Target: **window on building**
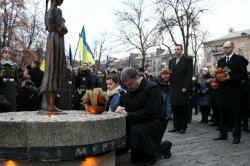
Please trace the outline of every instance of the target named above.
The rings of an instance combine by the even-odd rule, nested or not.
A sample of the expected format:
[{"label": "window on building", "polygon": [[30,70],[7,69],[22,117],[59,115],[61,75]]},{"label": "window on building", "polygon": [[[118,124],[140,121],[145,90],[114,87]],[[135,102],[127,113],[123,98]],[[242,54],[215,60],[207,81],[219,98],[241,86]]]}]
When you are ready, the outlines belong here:
[{"label": "window on building", "polygon": [[210,54],[212,49],[211,47],[207,47],[207,53]]},{"label": "window on building", "polygon": [[219,45],[215,47],[216,52],[223,52],[223,46],[221,45]]},{"label": "window on building", "polygon": [[239,48],[244,48],[244,42],[239,42],[238,45]]},{"label": "window on building", "polygon": [[208,56],[207,58],[207,62],[211,62],[211,56]]}]

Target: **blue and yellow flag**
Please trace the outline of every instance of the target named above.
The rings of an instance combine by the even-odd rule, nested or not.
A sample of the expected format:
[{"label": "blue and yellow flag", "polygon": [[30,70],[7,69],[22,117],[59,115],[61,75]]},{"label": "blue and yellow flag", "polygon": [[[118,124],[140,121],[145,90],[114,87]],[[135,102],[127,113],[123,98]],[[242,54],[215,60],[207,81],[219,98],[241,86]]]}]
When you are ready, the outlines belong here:
[{"label": "blue and yellow flag", "polygon": [[43,58],[41,65],[40,66],[40,71],[41,69],[44,73],[45,69],[45,60]]},{"label": "blue and yellow flag", "polygon": [[74,64],[73,55],[72,54],[71,45],[69,43],[69,55],[70,65],[73,69]]},{"label": "blue and yellow flag", "polygon": [[77,47],[82,54],[82,58],[83,62],[90,63],[94,65],[95,64],[95,60],[94,59],[93,54],[87,42],[86,43],[86,38],[84,26],[83,27],[81,33],[79,37],[78,45]]}]

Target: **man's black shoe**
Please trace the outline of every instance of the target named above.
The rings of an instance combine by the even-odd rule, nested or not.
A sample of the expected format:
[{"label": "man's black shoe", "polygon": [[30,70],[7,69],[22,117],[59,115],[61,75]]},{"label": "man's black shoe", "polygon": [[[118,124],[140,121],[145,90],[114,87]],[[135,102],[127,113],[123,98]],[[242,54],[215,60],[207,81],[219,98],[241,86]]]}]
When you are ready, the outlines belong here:
[{"label": "man's black shoe", "polygon": [[227,140],[227,136],[221,136],[221,135],[219,137],[212,139],[217,141],[218,140]]},{"label": "man's black shoe", "polygon": [[217,126],[217,124],[216,123],[212,123],[212,124],[209,125],[211,126]]},{"label": "man's black shoe", "polygon": [[234,144],[239,144],[240,143],[240,139],[238,138],[234,138],[232,142]]},{"label": "man's black shoe", "polygon": [[167,131],[170,132],[179,132],[181,130],[179,129],[174,128],[174,129]]},{"label": "man's black shoe", "polygon": [[164,155],[163,158],[165,159],[169,159],[171,156],[171,152],[169,152],[169,153]]},{"label": "man's black shoe", "polygon": [[156,163],[156,159],[155,158],[149,161],[143,162],[141,162],[137,163],[137,166],[150,166]]},{"label": "man's black shoe", "polygon": [[243,130],[245,132],[249,131],[248,130],[247,127],[243,127],[242,131]]},{"label": "man's black shoe", "polygon": [[168,141],[169,140],[165,140],[161,142],[160,154],[159,152],[158,157],[159,158],[163,158],[167,159],[171,157],[171,152],[172,142]]},{"label": "man's black shoe", "polygon": [[181,129],[179,133],[180,134],[184,134],[185,132],[185,130]]}]

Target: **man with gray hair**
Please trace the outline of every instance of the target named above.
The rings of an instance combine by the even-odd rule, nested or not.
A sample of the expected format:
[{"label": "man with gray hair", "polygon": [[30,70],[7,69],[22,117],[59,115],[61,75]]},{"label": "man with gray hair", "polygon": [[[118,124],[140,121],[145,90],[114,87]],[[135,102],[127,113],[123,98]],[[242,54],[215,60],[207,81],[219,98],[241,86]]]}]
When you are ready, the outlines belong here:
[{"label": "man with gray hair", "polygon": [[[11,107],[11,111],[17,111],[16,96],[17,92],[18,78],[18,66],[14,63],[12,62],[10,58],[11,54],[11,49],[8,47],[4,47],[1,49],[2,59],[0,62],[0,94],[5,96]],[[2,111],[1,109],[0,107],[0,111]]]},{"label": "man with gray hair", "polygon": [[164,117],[164,100],[159,86],[153,82],[147,80],[141,77],[136,69],[129,67],[125,67],[122,71],[120,76],[121,80],[127,87],[128,93],[125,101],[125,107],[120,106],[116,109],[115,113],[121,113],[126,115],[126,124],[127,129],[126,133],[127,139],[127,147],[131,149],[131,160],[139,165],[151,165],[156,162],[156,158],[159,152],[162,138],[165,131],[167,125],[167,121]]}]

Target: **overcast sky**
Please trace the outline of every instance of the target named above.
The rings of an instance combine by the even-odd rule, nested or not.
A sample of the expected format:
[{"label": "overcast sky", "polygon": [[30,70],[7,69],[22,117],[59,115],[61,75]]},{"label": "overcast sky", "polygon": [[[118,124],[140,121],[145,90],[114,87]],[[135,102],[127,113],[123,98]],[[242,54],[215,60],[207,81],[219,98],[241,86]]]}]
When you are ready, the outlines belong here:
[{"label": "overcast sky", "polygon": [[[115,26],[113,13],[117,10],[122,8],[120,0],[65,0],[61,7],[63,14],[66,21],[66,25],[69,31],[65,38],[65,46],[67,51],[70,43],[74,54],[78,39],[78,37],[83,25],[85,26],[85,30],[87,38],[87,41],[91,47],[95,39],[103,32],[108,31],[106,32],[114,31]],[[236,31],[247,29],[250,29],[250,23],[249,19],[250,13],[250,0],[209,0],[209,9],[213,10],[211,11],[205,16],[200,19],[204,29],[205,28],[210,32],[211,36],[209,40],[228,34],[228,30],[231,26]],[[206,8],[207,6],[203,7]]]}]

